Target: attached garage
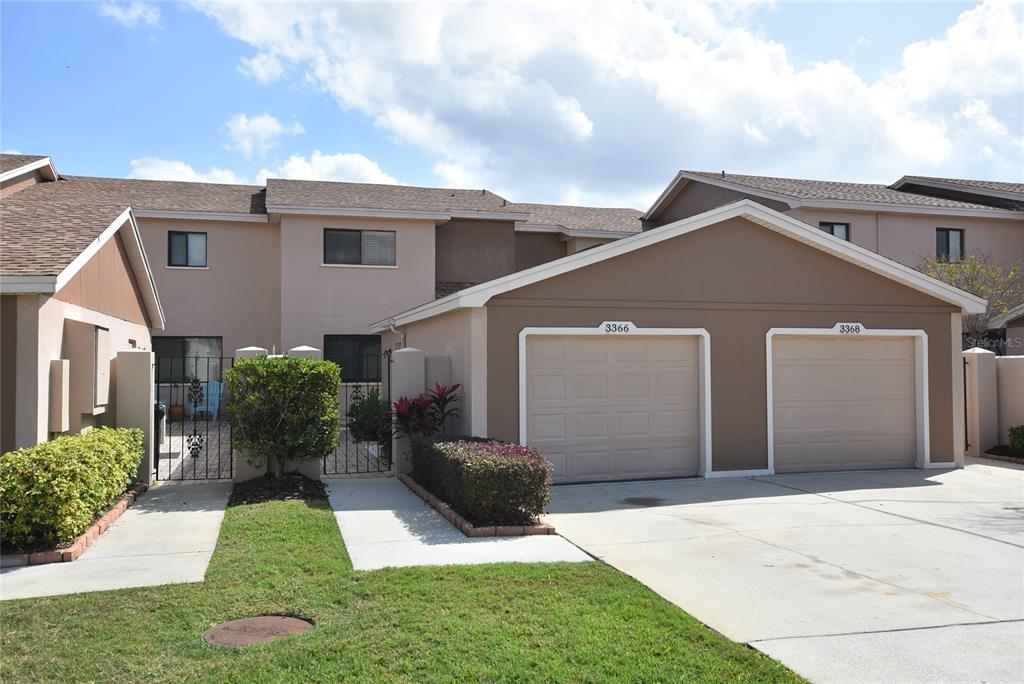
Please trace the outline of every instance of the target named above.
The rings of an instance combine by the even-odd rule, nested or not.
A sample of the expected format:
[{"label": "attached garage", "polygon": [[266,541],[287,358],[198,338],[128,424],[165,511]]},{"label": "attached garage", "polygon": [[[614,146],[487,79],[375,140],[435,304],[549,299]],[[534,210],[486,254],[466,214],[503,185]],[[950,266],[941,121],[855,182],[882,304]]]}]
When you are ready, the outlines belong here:
[{"label": "attached garage", "polygon": [[526,328],[521,334],[521,440],[541,450],[552,462],[555,482],[572,482],[690,476],[698,474],[701,462],[701,441],[704,393],[701,374],[706,365],[701,356],[707,349],[705,331],[635,331],[631,334],[605,335],[600,328],[587,334],[553,328]]},{"label": "attached garage", "polygon": [[927,432],[918,428],[926,425],[927,397],[923,357],[926,340],[922,335],[897,331],[847,334],[824,331],[774,330],[768,334],[770,468],[779,473],[914,467],[927,452]]},{"label": "attached garage", "polygon": [[399,330],[406,346],[450,357],[453,380],[466,386],[461,432],[534,445],[551,460],[557,482],[575,482],[689,476],[745,476],[789,472],[916,467],[954,467],[962,463],[964,447],[960,338],[962,314],[983,311],[984,301],[751,201],[746,200],[461,291],[376,324],[379,331]]}]

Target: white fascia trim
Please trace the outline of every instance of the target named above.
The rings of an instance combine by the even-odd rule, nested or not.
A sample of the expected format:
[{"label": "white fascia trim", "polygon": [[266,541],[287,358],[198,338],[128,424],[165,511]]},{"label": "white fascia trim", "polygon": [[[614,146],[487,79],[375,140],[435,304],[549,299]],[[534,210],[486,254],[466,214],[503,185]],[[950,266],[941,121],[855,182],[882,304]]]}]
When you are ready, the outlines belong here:
[{"label": "white fascia trim", "polygon": [[6,182],[12,179],[36,170],[43,170],[45,175],[49,175],[49,180],[56,180],[58,175],[50,157],[48,156],[0,174],[0,183]]},{"label": "white fascia trim", "polygon": [[859,325],[861,332],[856,334],[845,334],[840,331],[840,326],[850,324],[838,322],[831,328],[770,328],[766,334],[766,376],[768,470],[774,475],[774,444],[773,339],[777,336],[819,336],[842,338],[900,337],[913,339],[915,351],[915,400],[916,468],[943,467],[931,465],[928,372],[928,338],[925,331],[912,329],[869,329]]},{"label": "white fascia trim", "polygon": [[2,275],[0,279],[0,293],[7,294],[53,294],[56,290],[56,276],[27,275]]},{"label": "white fascia trim", "polygon": [[794,201],[794,206],[812,208],[879,212],[945,216],[956,216],[980,218],[1006,219],[1024,221],[1024,212],[999,209],[964,208],[948,207],[938,207],[919,205],[908,205],[840,200],[823,200],[810,199]]},{"label": "white fascia trim", "polygon": [[852,243],[833,236],[794,218],[768,208],[750,199],[744,199],[661,227],[618,240],[469,288],[400,313],[390,319],[375,323],[374,327],[386,327],[389,323],[403,325],[434,316],[459,308],[483,306],[494,296],[674,238],[733,218],[742,217],[808,245],[954,305],[971,314],[985,312],[986,301]]},{"label": "white fascia trim", "polygon": [[231,212],[209,212],[162,210],[135,210],[135,218],[160,219],[227,221],[261,223],[268,223],[269,217],[265,214],[251,214]]},{"label": "white fascia trim", "polygon": [[268,214],[306,215],[321,216],[370,217],[416,219],[424,219],[438,221],[446,221],[451,218],[451,214],[446,212],[409,211],[403,210],[313,207],[308,207],[289,205],[267,205]]},{"label": "white fascia trim", "polygon": [[645,220],[650,220],[658,215],[668,201],[675,196],[677,189],[681,189],[687,182],[692,181],[711,185],[779,202],[788,205],[791,209],[800,205],[800,201],[793,197],[770,191],[760,189],[722,179],[695,174],[680,170],[668,187],[645,214],[641,218]]},{"label": "white fascia trim", "polygon": [[134,274],[139,285],[153,328],[164,329],[165,318],[135,219],[130,206],[117,216],[112,223],[83,250],[55,279],[53,293],[59,292],[99,251],[112,237],[120,231],[124,240]]},{"label": "white fascia trim", "polygon": [[522,221],[528,220],[532,214],[525,212],[476,211],[468,210],[449,211],[450,218],[499,220]]},{"label": "white fascia trim", "polygon": [[1016,193],[1012,191],[961,185],[954,183],[923,177],[905,175],[889,187],[898,190],[907,184],[925,186],[977,195],[989,196],[1020,201],[1024,201],[1024,193]]},{"label": "white fascia trim", "polygon": [[600,230],[570,229],[560,225],[552,224],[518,223],[515,228],[515,232],[532,233],[551,233],[558,234],[573,238],[598,238],[619,239],[638,234],[640,231],[622,231]]},{"label": "white fascia trim", "polygon": [[641,328],[628,324],[629,331],[624,333],[606,333],[605,322],[596,327],[527,327],[520,330],[518,346],[518,380],[519,444],[527,445],[526,388],[526,344],[528,336],[597,336],[618,337],[647,336],[698,337],[698,355],[701,366],[699,373],[698,389],[699,417],[701,433],[699,446],[700,454],[699,473],[703,476],[714,476],[712,453],[711,355],[710,333],[704,328]]}]

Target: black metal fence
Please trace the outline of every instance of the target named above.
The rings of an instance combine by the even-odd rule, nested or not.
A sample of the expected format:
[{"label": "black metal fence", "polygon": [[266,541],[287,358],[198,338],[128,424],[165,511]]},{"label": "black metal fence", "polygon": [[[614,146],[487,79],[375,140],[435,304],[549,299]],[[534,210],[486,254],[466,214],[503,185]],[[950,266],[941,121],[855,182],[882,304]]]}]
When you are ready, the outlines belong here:
[{"label": "black metal fence", "polygon": [[389,388],[391,384],[391,350],[386,350],[381,354],[367,357],[361,367],[379,371],[364,373],[367,379],[357,382],[345,382],[345,369],[342,367],[342,384],[339,396],[339,441],[335,450],[323,458],[323,473],[328,476],[364,474],[390,472],[392,463],[391,454],[391,401]]},{"label": "black metal fence", "polygon": [[224,411],[226,403],[223,375],[233,364],[233,357],[158,357],[156,361],[156,401],[165,407],[165,414],[156,426],[155,475],[157,480],[204,480],[229,479],[233,477],[232,437],[231,428]]}]

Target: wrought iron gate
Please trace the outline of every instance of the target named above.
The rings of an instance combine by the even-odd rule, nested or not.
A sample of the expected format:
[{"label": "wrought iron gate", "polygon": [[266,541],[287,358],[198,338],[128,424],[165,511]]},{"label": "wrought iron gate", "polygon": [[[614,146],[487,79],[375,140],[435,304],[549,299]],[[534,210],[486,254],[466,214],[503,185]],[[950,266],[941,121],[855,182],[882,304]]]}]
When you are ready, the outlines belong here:
[{"label": "wrought iron gate", "polygon": [[156,428],[155,468],[157,480],[204,480],[229,479],[233,478],[232,432],[224,410],[226,403],[222,374],[233,365],[233,357],[156,357],[156,400],[165,407],[165,415]]},{"label": "wrought iron gate", "polygon": [[391,400],[390,396],[391,374],[391,350],[385,350],[379,357],[378,363],[366,364],[379,369],[375,376],[361,382],[345,382],[345,368],[342,369],[342,384],[339,396],[339,441],[335,449],[323,458],[323,473],[328,476],[383,473],[391,471]]}]

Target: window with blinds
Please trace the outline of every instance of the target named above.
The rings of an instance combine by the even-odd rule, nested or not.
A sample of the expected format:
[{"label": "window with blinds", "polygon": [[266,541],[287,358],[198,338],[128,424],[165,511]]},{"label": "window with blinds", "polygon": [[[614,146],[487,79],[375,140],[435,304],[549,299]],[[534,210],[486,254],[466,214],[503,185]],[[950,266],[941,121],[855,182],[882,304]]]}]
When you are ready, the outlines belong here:
[{"label": "window with blinds", "polygon": [[396,264],[395,231],[371,231],[328,229],[324,228],[324,263],[338,265],[392,266]]}]

